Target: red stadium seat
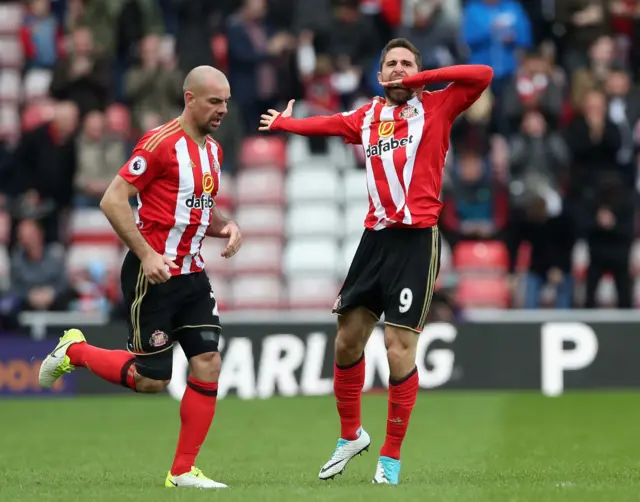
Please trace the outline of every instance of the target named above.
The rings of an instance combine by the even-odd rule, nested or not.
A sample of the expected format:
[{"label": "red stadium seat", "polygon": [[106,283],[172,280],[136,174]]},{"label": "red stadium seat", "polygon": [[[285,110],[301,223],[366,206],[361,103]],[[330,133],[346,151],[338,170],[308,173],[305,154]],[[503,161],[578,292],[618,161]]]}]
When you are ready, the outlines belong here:
[{"label": "red stadium seat", "polygon": [[243,236],[250,237],[275,237],[279,239],[284,239],[285,231],[285,212],[281,205],[248,205],[239,207],[235,214],[235,218],[242,230]]},{"label": "red stadium seat", "polygon": [[28,132],[53,119],[54,111],[54,106],[51,102],[45,101],[47,102],[34,103],[27,106],[23,112],[22,117],[22,128],[23,132]]},{"label": "red stadium seat", "polygon": [[240,172],[237,177],[236,188],[236,202],[238,205],[253,204],[269,204],[280,205],[285,203],[285,191],[284,174],[280,171],[273,169],[258,169]]},{"label": "red stadium seat", "polygon": [[234,275],[251,274],[280,274],[282,269],[282,261],[283,245],[280,239],[274,238],[254,238],[244,240],[241,252],[236,255],[230,260],[226,260],[226,266],[233,270]]},{"label": "red stadium seat", "polygon": [[202,241],[202,245],[200,253],[201,257],[205,264],[205,268],[209,276],[226,277],[232,274],[233,271],[229,265],[229,261],[222,257],[221,254],[225,247],[227,241],[223,239],[213,238],[207,238]]},{"label": "red stadium seat", "polygon": [[284,288],[279,275],[253,275],[251,276],[245,276],[234,279],[231,284],[231,290],[232,306],[234,310],[256,310],[260,309],[271,310],[281,309],[286,303],[284,295]]},{"label": "red stadium seat", "polygon": [[274,167],[281,170],[286,170],[286,143],[284,139],[280,137],[262,137],[259,136],[247,138],[243,141],[240,154],[240,165],[242,169],[250,169],[260,167]]},{"label": "red stadium seat", "polygon": [[516,258],[516,271],[523,273],[528,271],[530,266],[531,254],[531,247],[529,243],[525,242],[519,246]]},{"label": "red stadium seat", "polygon": [[330,277],[325,276],[303,275],[289,278],[287,295],[288,297],[288,307],[291,309],[305,310],[320,309],[324,311],[329,311],[332,307],[337,297],[340,286],[336,280]]},{"label": "red stadium seat", "polygon": [[119,245],[121,242],[119,238],[112,228],[109,222],[100,209],[75,209],[72,214],[69,225],[69,241],[75,243],[100,244],[98,243]]},{"label": "red stadium seat", "polygon": [[510,305],[510,294],[508,284],[506,278],[502,277],[461,277],[460,281],[457,288],[457,301],[461,307],[472,308],[508,308]]},{"label": "red stadium seat", "polygon": [[507,271],[509,262],[507,247],[502,242],[496,241],[484,241],[476,242],[464,241],[457,244],[453,251],[453,257],[454,265],[457,270],[462,272],[471,271],[488,271],[492,272]]}]

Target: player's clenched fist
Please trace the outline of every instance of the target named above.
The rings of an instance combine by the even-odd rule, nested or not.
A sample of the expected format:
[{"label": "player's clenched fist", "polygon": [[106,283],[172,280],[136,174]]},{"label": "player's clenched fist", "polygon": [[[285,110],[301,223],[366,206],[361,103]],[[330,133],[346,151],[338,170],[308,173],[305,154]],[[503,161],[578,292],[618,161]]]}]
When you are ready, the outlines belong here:
[{"label": "player's clenched fist", "polygon": [[269,131],[273,123],[280,114],[284,118],[292,116],[293,106],[296,100],[290,100],[288,104],[286,109],[281,113],[273,109],[269,109],[267,113],[261,115],[259,131]]},{"label": "player's clenched fist", "polygon": [[160,284],[165,282],[170,279],[171,275],[167,269],[167,268],[174,269],[178,268],[176,264],[170,259],[155,252],[151,253],[142,260],[143,271],[150,284]]}]

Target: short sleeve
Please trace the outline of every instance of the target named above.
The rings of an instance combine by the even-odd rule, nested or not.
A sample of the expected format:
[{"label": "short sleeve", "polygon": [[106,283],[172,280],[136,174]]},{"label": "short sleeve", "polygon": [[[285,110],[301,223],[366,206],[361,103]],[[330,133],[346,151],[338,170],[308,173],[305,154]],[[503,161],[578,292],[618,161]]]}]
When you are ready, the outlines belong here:
[{"label": "short sleeve", "polygon": [[159,148],[151,152],[142,148],[139,144],[134,150],[129,160],[123,165],[118,174],[124,179],[141,191],[155,178],[159,177],[162,173],[162,165],[160,161]]}]

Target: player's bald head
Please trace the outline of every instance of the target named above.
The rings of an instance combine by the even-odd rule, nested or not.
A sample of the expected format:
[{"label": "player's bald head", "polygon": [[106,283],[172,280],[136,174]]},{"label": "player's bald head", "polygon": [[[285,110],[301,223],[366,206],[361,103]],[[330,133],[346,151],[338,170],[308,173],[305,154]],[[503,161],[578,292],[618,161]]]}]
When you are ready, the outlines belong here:
[{"label": "player's bald head", "polygon": [[219,70],[211,66],[199,66],[192,69],[187,75],[184,81],[183,88],[183,93],[190,92],[196,95],[205,90],[215,88],[224,88],[229,86],[226,76]]},{"label": "player's bald head", "polygon": [[218,128],[222,119],[227,114],[227,104],[230,98],[230,85],[225,75],[219,70],[210,66],[198,66],[191,70],[186,77],[183,85],[185,105],[185,112],[196,127],[204,134],[210,134]]}]

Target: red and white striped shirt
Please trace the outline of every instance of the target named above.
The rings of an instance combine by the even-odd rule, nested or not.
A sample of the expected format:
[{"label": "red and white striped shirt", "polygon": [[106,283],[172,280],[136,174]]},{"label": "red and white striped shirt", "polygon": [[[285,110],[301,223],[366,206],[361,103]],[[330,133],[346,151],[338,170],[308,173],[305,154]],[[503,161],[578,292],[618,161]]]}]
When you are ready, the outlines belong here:
[{"label": "red and white striped shirt", "polygon": [[223,160],[223,153],[218,143],[208,137],[204,146],[199,145],[187,135],[178,120],[174,120],[145,134],[136,146],[130,159],[119,171],[119,175],[138,189],[138,227],[142,235],[155,251],[172,259],[179,269],[170,269],[172,275],[187,274],[203,270],[205,265],[200,254],[201,244],[211,220],[215,197],[219,190],[221,165]]},{"label": "red and white striped shirt", "polygon": [[270,128],[305,135],[343,136],[347,143],[362,144],[365,152],[367,181],[370,206],[364,226],[372,231],[390,227],[407,227],[424,228],[436,225],[443,205],[440,199],[444,164],[449,145],[451,127],[457,116],[477,100],[491,82],[494,73],[490,67],[481,65],[463,65],[423,72],[403,79],[403,85],[412,88],[422,88],[430,82],[454,82],[441,91],[420,93],[403,105],[389,107],[384,99],[378,98],[356,110],[327,117],[314,117],[303,119],[277,117]]}]

